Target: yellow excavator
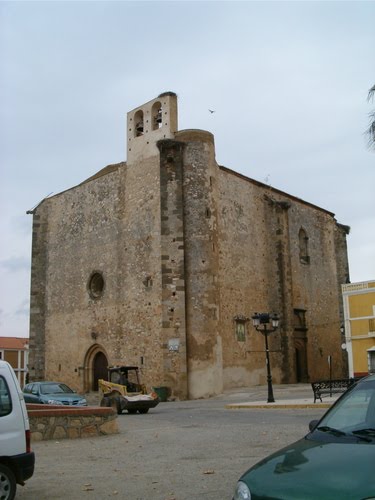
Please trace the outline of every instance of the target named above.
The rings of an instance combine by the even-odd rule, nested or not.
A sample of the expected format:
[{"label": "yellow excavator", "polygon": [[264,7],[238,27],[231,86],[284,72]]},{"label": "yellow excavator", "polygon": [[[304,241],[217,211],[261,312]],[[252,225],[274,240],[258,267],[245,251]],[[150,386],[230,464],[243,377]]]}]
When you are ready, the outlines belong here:
[{"label": "yellow excavator", "polygon": [[108,368],[108,381],[101,379],[98,380],[100,395],[101,395],[100,406],[111,407],[120,415],[125,409],[130,414],[138,413],[143,414],[147,413],[150,408],[154,408],[159,402],[158,396],[155,392],[147,393],[145,385],[140,383],[139,370],[138,366],[116,366]]}]

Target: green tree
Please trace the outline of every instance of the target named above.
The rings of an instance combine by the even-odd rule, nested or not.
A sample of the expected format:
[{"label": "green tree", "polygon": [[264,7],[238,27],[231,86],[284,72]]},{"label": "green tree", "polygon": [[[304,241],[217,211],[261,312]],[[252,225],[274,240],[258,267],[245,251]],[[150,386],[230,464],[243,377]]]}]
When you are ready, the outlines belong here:
[{"label": "green tree", "polygon": [[[368,128],[367,132],[369,144],[369,147],[375,149],[375,110],[373,110],[369,113],[370,121],[369,128]],[[368,93],[368,102],[373,101],[375,94],[375,85],[373,85],[370,89]]]}]

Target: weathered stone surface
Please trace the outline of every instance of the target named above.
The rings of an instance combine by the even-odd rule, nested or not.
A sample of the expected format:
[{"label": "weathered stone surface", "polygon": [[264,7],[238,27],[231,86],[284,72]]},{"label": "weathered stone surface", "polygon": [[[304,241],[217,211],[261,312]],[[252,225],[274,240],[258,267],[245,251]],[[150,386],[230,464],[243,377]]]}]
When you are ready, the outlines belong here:
[{"label": "weathered stone surface", "polygon": [[66,427],[60,426],[56,426],[52,434],[52,438],[55,439],[63,439],[67,437]]},{"label": "weathered stone surface", "polygon": [[80,434],[80,430],[78,426],[74,426],[76,427],[69,427],[67,430],[67,438],[71,439],[75,439],[81,437]]},{"label": "weathered stone surface", "polygon": [[81,436],[82,438],[87,437],[91,437],[98,434],[98,431],[96,426],[94,425],[90,425],[83,427],[81,430]]},{"label": "weathered stone surface", "polygon": [[[340,284],[349,280],[346,240],[347,227],[337,224],[333,214],[316,206],[218,165],[215,159],[214,137],[209,132],[193,130],[176,132],[177,108],[175,96],[164,100],[158,98],[128,114],[128,162],[110,166],[78,186],[43,201],[34,212],[30,334],[30,379],[60,379],[82,393],[94,389],[101,373],[98,358],[103,357],[105,366],[119,364],[139,365],[143,379],[148,387],[168,387],[174,399],[206,397],[234,387],[262,384],[266,381],[264,338],[251,326],[253,312],[277,312],[281,318],[280,328],[269,337],[274,382],[291,383],[329,377],[327,357],[331,355],[334,378],[345,375],[346,365],[340,346],[340,326],[342,319]],[[151,120],[159,103],[170,119],[157,127]],[[90,288],[90,279],[95,273],[102,276],[104,285],[99,295]],[[144,131],[137,136],[134,120],[143,116]],[[239,317],[244,325],[244,339],[235,332]]]},{"label": "weathered stone surface", "polygon": [[119,432],[118,427],[117,416],[111,408],[84,407],[80,408],[64,407],[49,407],[46,405],[27,405],[30,424],[31,437],[32,441],[41,440],[89,437],[115,433]]},{"label": "weathered stone surface", "polygon": [[44,436],[42,432],[33,432],[31,435],[31,440],[34,441],[40,441],[44,440]]},{"label": "weathered stone surface", "polygon": [[99,430],[100,434],[108,435],[109,434],[114,434],[119,432],[118,423],[118,419],[114,419],[109,421],[105,422],[100,425]]}]

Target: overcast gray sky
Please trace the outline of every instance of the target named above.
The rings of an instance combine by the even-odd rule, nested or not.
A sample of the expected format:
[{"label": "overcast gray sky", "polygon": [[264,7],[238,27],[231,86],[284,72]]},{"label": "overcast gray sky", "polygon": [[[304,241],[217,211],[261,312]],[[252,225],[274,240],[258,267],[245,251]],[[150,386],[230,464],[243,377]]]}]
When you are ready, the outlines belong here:
[{"label": "overcast gray sky", "polygon": [[25,213],[51,192],[57,193],[79,183],[106,165],[125,160],[126,112],[166,91],[175,91],[179,97],[179,129],[198,128],[214,133],[218,163],[334,212],[338,222],[352,226],[348,241],[351,282],[375,279],[375,153],[367,148],[364,133],[368,124],[368,114],[375,105],[366,101],[368,89],[375,84],[375,2],[301,2],[199,1],[147,2],[137,1],[0,2],[0,96],[1,225],[2,243],[0,250],[0,335],[28,336],[31,240],[31,216]]}]

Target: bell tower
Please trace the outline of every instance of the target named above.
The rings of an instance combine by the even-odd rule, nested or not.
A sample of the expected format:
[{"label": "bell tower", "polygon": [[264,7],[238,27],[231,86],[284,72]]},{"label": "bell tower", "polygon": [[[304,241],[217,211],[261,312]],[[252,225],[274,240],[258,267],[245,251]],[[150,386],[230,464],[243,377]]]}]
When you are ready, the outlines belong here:
[{"label": "bell tower", "polygon": [[159,151],[156,145],[157,141],[164,139],[173,139],[177,130],[177,95],[172,92],[166,92],[161,94],[156,98],[127,113],[127,161],[128,165],[143,158],[158,155]]}]

